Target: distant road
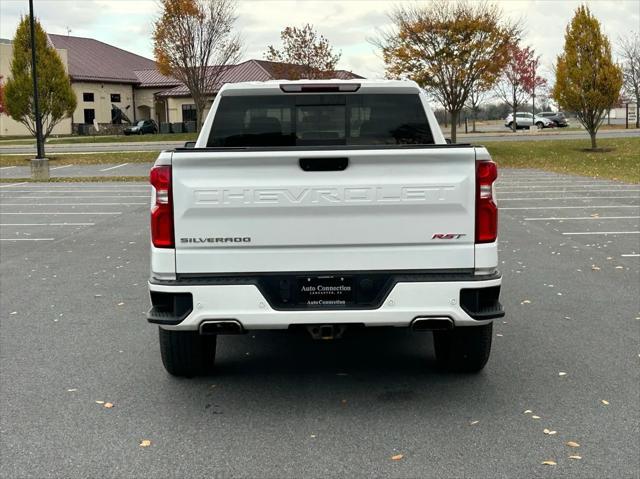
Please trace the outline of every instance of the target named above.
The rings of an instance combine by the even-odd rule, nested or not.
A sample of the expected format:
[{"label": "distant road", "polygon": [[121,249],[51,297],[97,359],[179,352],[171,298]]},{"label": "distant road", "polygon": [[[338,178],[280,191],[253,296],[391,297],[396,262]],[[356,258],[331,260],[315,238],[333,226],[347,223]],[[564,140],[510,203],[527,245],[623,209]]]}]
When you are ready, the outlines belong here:
[{"label": "distant road", "polygon": [[[458,134],[458,142],[478,143],[500,141],[530,141],[553,140],[565,140],[586,139],[590,138],[585,131],[560,132],[556,131],[550,132],[545,132],[531,133],[527,130],[523,130],[516,133],[511,133],[507,131],[502,133],[480,134]],[[635,137],[640,137],[640,129],[630,129],[628,130],[603,130],[598,133],[597,138],[612,138]]]},{"label": "distant road", "polygon": [[[89,143],[47,144],[45,148],[46,153],[85,153],[147,151],[157,151],[179,147],[185,144],[183,140],[164,142],[134,142],[112,143]],[[524,130],[516,133],[510,133],[506,131],[500,133],[480,134],[470,134],[458,133],[458,143],[478,143],[500,141],[529,141],[552,140],[588,139],[587,133],[582,131],[562,132],[558,131],[533,133]],[[2,145],[0,149],[0,155],[7,154],[30,154],[36,152],[35,145]],[[598,133],[598,138],[640,137],[640,130],[635,129],[627,130],[604,130]],[[445,136],[449,135],[445,131]]]}]

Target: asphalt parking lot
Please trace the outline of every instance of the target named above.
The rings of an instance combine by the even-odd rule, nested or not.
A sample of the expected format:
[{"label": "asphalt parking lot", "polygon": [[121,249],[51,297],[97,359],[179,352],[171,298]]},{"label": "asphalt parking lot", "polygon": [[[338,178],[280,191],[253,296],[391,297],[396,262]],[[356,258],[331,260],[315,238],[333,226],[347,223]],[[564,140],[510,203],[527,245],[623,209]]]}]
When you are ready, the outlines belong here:
[{"label": "asphalt parking lot", "polygon": [[[640,186],[529,170],[502,170],[498,193],[501,209],[501,268],[504,274],[502,300],[508,315],[495,323],[493,355],[483,373],[472,376],[444,374],[434,368],[431,335],[384,330],[330,342],[315,342],[306,336],[267,332],[219,339],[216,376],[188,380],[169,377],[161,366],[155,328],[146,322],[148,261],[148,186],[136,183],[0,184],[0,477],[422,477],[527,477],[636,478],[640,473],[640,376]],[[152,441],[148,448],[138,446],[142,440]]]}]

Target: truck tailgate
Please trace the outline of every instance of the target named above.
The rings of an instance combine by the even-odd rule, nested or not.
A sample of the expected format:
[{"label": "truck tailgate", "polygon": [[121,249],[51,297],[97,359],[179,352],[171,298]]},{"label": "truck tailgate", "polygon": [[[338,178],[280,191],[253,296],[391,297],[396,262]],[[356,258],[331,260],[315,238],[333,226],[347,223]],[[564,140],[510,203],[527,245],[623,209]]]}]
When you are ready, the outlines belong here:
[{"label": "truck tailgate", "polygon": [[[224,151],[206,150],[176,151],[172,158],[173,193],[176,247],[176,273],[181,274],[280,272],[464,269],[474,267],[475,183],[475,151],[473,147],[446,147],[304,151]],[[301,159],[314,170],[325,165],[337,165],[335,171],[310,171],[302,168]]]}]

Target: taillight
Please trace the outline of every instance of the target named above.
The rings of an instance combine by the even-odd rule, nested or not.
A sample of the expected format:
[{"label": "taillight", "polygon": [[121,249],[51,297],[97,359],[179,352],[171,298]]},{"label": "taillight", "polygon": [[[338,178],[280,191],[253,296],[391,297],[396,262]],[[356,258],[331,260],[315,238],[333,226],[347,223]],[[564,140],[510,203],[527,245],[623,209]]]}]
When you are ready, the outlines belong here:
[{"label": "taillight", "polygon": [[498,209],[494,199],[494,189],[493,184],[497,178],[497,165],[492,161],[478,161],[476,164],[476,216],[475,243],[486,243],[493,242],[497,239],[498,223]]},{"label": "taillight", "polygon": [[153,245],[159,248],[173,248],[175,243],[174,240],[174,227],[172,197],[172,179],[171,166],[154,166],[150,172],[150,182],[155,190],[155,203],[151,209],[151,237]]}]

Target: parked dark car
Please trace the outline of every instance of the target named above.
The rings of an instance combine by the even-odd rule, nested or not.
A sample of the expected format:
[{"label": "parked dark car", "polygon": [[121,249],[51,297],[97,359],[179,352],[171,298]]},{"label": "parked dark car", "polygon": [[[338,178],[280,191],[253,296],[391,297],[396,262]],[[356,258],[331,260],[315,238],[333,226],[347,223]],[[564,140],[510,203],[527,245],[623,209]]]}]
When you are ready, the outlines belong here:
[{"label": "parked dark car", "polygon": [[131,126],[124,129],[123,132],[125,135],[129,135],[136,134],[141,135],[147,133],[151,133],[153,134],[158,132],[157,126],[154,120],[148,119],[150,120],[141,120]]},{"label": "parked dark car", "polygon": [[537,115],[550,120],[554,122],[557,127],[565,127],[569,126],[568,120],[563,112],[541,112],[537,114]]}]

